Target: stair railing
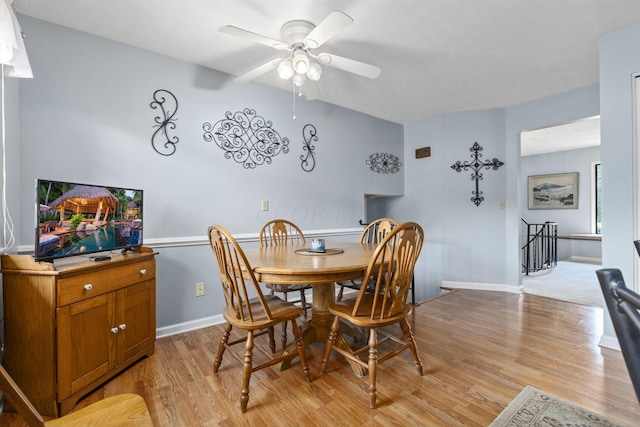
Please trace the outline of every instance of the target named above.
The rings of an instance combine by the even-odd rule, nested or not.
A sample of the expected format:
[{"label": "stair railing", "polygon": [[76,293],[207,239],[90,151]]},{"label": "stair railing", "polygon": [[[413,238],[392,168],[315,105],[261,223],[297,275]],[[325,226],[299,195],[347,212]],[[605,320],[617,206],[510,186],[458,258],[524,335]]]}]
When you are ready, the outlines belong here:
[{"label": "stair railing", "polygon": [[523,219],[521,219],[526,227],[526,243],[522,248],[522,272],[526,274],[543,270],[557,266],[557,223],[548,221],[543,224],[530,224]]}]

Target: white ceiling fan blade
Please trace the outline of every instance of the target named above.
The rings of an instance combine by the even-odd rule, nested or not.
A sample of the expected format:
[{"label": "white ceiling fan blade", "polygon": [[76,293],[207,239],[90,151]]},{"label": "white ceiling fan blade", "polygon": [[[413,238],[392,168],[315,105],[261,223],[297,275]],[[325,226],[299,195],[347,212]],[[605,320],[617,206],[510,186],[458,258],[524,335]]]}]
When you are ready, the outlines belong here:
[{"label": "white ceiling fan blade", "polygon": [[324,65],[326,65],[372,79],[378,78],[381,73],[381,69],[379,67],[354,60],[331,54],[321,53],[318,57],[319,62]]},{"label": "white ceiling fan blade", "polygon": [[304,38],[304,42],[308,48],[312,49],[318,47],[353,23],[353,19],[351,17],[340,11],[334,10]]},{"label": "white ceiling fan blade", "polygon": [[256,33],[233,26],[229,25],[218,28],[220,29],[218,30],[223,33],[242,38],[258,43],[272,47],[276,49],[283,50],[289,49],[287,45],[281,41],[269,38]]},{"label": "white ceiling fan blade", "polygon": [[268,72],[275,69],[283,59],[281,58],[277,58],[257,67],[238,77],[233,81],[239,83],[244,83],[252,80],[259,77]]}]

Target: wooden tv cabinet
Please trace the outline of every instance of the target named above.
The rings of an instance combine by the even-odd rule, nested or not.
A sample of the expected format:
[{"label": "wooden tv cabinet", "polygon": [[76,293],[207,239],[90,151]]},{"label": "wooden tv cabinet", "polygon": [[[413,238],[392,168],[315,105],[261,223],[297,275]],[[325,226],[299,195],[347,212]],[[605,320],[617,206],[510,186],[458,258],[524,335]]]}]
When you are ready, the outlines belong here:
[{"label": "wooden tv cabinet", "polygon": [[71,411],[79,399],[143,357],[153,355],[156,329],[155,280],[155,254],[150,248],[140,248],[136,251],[114,255],[107,261],[93,261],[86,257],[77,257],[58,260],[55,264],[35,261],[31,256],[17,255],[4,255],[0,257],[3,288],[5,343],[4,366],[39,412],[44,416],[58,417]]}]

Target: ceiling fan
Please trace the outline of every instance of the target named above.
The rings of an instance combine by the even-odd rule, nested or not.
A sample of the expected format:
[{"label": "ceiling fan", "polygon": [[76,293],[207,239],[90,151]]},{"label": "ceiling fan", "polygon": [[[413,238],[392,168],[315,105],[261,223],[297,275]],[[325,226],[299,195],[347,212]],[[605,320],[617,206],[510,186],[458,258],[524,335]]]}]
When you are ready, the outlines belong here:
[{"label": "ceiling fan", "polygon": [[317,53],[314,50],[320,47],[327,41],[353,23],[353,19],[345,13],[334,10],[317,26],[305,20],[294,20],[286,22],[281,28],[281,40],[277,40],[234,26],[229,25],[219,28],[221,32],[272,47],[278,50],[289,52],[288,56],[274,59],[253,69],[238,77],[233,81],[240,82],[246,82],[259,77],[277,68],[280,77],[286,80],[290,79],[297,88],[301,88],[308,80],[318,81],[322,73],[322,66],[328,66],[371,79],[377,78],[382,71],[379,67],[325,52]]}]

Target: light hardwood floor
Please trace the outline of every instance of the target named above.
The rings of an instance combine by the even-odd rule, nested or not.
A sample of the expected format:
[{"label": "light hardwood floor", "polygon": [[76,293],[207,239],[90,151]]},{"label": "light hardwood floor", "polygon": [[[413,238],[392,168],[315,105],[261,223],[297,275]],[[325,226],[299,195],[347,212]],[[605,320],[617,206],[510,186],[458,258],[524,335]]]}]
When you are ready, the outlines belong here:
[{"label": "light hardwood floor", "polygon": [[[367,377],[357,378],[341,358],[333,356],[325,375],[318,377],[323,345],[313,345],[308,349],[313,383],[305,382],[297,358],[290,369],[281,372],[275,367],[256,372],[252,375],[248,412],[242,415],[239,408],[242,350],[234,354],[226,354],[218,375],[211,373],[215,351],[223,330],[221,325],[157,340],[155,355],[141,361],[82,400],[78,407],[120,392],[134,392],[144,396],[156,426],[363,426],[368,425],[487,426],[525,386],[530,385],[597,412],[627,426],[637,426],[640,419],[640,408],[620,352],[598,347],[602,326],[602,309],[563,302],[533,295],[465,290],[458,290],[419,304],[414,311],[413,324],[416,340],[425,370],[423,377],[417,375],[409,351],[384,363],[378,369],[378,409],[368,409]],[[25,426],[16,414],[3,413],[0,417],[1,426]],[[263,337],[259,338],[261,351],[269,351]]]}]

